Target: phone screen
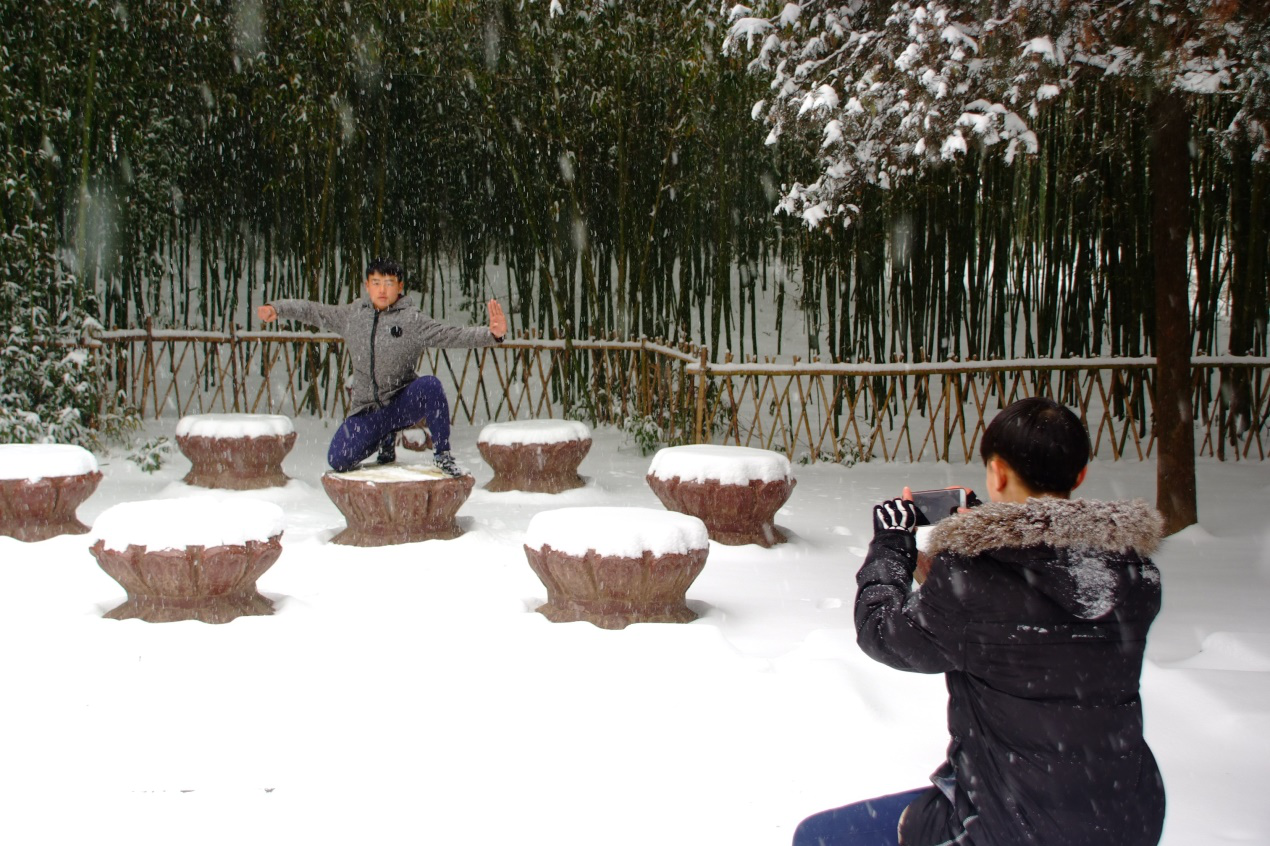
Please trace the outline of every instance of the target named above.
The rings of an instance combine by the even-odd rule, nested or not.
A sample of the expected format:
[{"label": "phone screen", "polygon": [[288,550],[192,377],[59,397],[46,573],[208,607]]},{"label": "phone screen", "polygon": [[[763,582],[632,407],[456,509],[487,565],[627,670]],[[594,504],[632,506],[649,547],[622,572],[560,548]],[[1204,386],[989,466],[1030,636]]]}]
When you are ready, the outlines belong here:
[{"label": "phone screen", "polygon": [[928,490],[912,492],[912,499],[918,511],[918,525],[927,525],[936,523],[944,518],[956,513],[958,509],[966,506],[966,496],[963,488]]}]

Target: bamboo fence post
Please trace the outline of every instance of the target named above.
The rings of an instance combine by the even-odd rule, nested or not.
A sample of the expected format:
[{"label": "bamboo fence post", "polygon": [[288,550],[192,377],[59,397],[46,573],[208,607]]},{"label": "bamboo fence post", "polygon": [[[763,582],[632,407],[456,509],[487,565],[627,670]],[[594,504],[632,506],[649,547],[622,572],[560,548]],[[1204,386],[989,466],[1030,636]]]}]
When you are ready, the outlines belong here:
[{"label": "bamboo fence post", "polygon": [[231,381],[233,396],[232,409],[233,413],[239,413],[239,391],[242,391],[244,410],[246,405],[246,393],[245,380],[240,380],[240,374],[238,364],[238,323],[231,324],[229,345],[230,344]]},{"label": "bamboo fence post", "polygon": [[708,366],[708,348],[702,347],[698,349],[699,367],[697,386],[696,409],[696,434],[695,443],[701,444],[706,442],[703,431],[705,418],[705,407],[707,390]]},{"label": "bamboo fence post", "polygon": [[144,372],[142,384],[143,388],[139,408],[144,409],[147,390],[152,386],[154,390],[154,418],[159,419],[157,373],[154,358],[153,317],[148,315],[146,319],[146,352],[145,356],[146,368]]},{"label": "bamboo fence post", "polygon": [[651,389],[650,385],[651,381],[648,376],[648,360],[647,339],[642,337],[640,342],[639,365],[639,377],[642,383],[642,389],[640,392],[643,399],[643,413],[647,414],[651,413],[652,402]]}]

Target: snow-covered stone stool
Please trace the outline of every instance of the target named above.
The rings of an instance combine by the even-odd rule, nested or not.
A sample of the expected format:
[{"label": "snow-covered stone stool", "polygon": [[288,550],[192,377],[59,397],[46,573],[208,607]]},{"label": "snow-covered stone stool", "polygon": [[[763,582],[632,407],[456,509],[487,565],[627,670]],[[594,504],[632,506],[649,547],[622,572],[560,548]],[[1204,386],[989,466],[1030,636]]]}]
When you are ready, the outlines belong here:
[{"label": "snow-covered stone stool", "polygon": [[197,620],[207,623],[225,623],[242,616],[273,614],[273,604],[257,591],[256,580],[277,560],[282,550],[280,539],[284,528],[283,510],[273,503],[247,498],[218,499],[209,495],[186,498],[122,503],[106,509],[93,524],[94,542],[90,550],[103,570],[126,589],[127,601],[104,615],[112,619],[141,619],[151,623]]},{"label": "snow-covered stone stool", "polygon": [[334,543],[357,546],[378,546],[457,537],[463,533],[455,515],[471,493],[475,479],[469,475],[449,477],[430,465],[412,465],[390,464],[342,473],[328,472],[321,479],[327,494],[346,519],[347,527],[332,539]]},{"label": "snow-covered stone stool", "polygon": [[291,419],[281,415],[259,414],[202,414],[182,417],[176,427],[176,441],[181,451],[192,463],[191,471],[182,479],[186,484],[210,488],[238,490],[249,490],[286,485],[289,479],[282,470],[282,462],[295,443],[296,436]]},{"label": "snow-covered stone stool", "polygon": [[494,477],[484,486],[486,490],[497,492],[514,490],[555,494],[585,485],[577,470],[592,445],[591,433],[587,425],[576,421],[551,419],[547,420],[527,420],[487,424],[478,436],[478,448],[483,458],[494,471]]},{"label": "snow-covered stone stool", "polygon": [[76,510],[95,490],[102,477],[94,455],[82,447],[64,444],[8,444],[0,446],[0,533],[27,542],[41,541],[62,534],[83,534],[89,528],[77,519]]},{"label": "snow-covered stone stool", "polygon": [[646,480],[663,504],[669,509],[698,517],[705,523],[711,539],[726,545],[757,544],[767,548],[788,539],[773,523],[774,515],[788,499],[796,483],[789,460],[783,455],[773,451],[736,446],[693,445],[663,448],[653,457]]},{"label": "snow-covered stone stool", "polygon": [[539,512],[530,521],[524,546],[529,564],[547,589],[548,601],[536,610],[554,622],[588,621],[601,628],[620,629],[630,624],[647,622],[686,623],[698,616],[686,604],[686,591],[704,567],[710,547],[705,525],[695,517],[654,509],[627,507],[575,507]]}]

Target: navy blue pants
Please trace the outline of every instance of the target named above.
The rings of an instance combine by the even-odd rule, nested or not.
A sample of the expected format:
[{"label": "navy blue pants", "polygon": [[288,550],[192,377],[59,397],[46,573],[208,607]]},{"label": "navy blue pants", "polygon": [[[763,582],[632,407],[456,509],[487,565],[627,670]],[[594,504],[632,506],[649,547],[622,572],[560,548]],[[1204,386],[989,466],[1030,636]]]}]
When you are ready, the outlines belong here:
[{"label": "navy blue pants", "polygon": [[346,419],[334,435],[328,451],[328,463],[336,472],[346,472],[356,468],[359,463],[393,440],[397,431],[415,427],[421,420],[426,422],[436,453],[449,451],[449,413],[448,402],[440,381],[434,376],[421,376],[408,385],[382,407],[361,412]]},{"label": "navy blue pants", "polygon": [[915,800],[931,788],[921,788],[915,790],[876,798],[815,814],[802,821],[796,830],[793,839],[793,846],[898,846],[898,824],[903,811]]}]

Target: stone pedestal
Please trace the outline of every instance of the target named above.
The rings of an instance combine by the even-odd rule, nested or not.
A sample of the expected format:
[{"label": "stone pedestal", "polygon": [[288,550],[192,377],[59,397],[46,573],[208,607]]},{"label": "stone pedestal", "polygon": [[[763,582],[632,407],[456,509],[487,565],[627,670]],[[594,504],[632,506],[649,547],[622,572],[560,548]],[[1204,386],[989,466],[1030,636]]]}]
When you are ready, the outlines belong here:
[{"label": "stone pedestal", "polygon": [[796,483],[786,457],[773,451],[733,446],[696,445],[664,448],[654,458],[645,480],[666,508],[697,517],[705,523],[711,539],[726,545],[757,544],[766,548],[785,541],[787,537],[773,522],[776,513],[788,499]]},{"label": "stone pedestal", "polygon": [[148,550],[145,546],[129,545],[124,551],[107,549],[103,540],[98,540],[90,549],[102,569],[127,591],[127,601],[105,614],[110,619],[140,619],[153,623],[195,620],[207,623],[227,623],[241,616],[272,615],[273,604],[256,590],[256,581],[281,555],[280,535],[264,541],[247,541],[245,545],[189,546],[182,549]]},{"label": "stone pedestal", "polygon": [[447,477],[429,468],[392,465],[384,467],[341,473],[326,473],[322,478],[323,488],[346,519],[347,527],[332,539],[334,543],[357,546],[379,546],[458,537],[463,532],[456,519],[457,512],[466,501],[474,486],[473,476]]},{"label": "stone pedestal", "polygon": [[698,517],[705,523],[711,539],[726,545],[756,544],[768,548],[787,540],[786,534],[772,522],[776,513],[788,499],[796,483],[793,479],[765,482],[753,480],[743,484],[708,480],[702,481],[659,478],[650,474],[645,480],[666,508]]},{"label": "stone pedestal", "polygon": [[282,470],[282,462],[294,445],[296,437],[288,418],[275,415],[199,415],[183,418],[178,425],[176,440],[181,452],[191,461],[192,467],[183,480],[187,485],[235,490],[250,490],[287,485],[289,479]]},{"label": "stone pedestal", "polygon": [[483,488],[495,493],[514,490],[554,494],[584,486],[585,482],[578,474],[578,467],[589,451],[592,441],[586,425],[572,421],[538,421],[530,420],[486,425],[478,439],[478,448],[484,460],[494,470],[494,476]]},{"label": "stone pedestal", "polygon": [[605,629],[621,629],[633,623],[687,623],[698,616],[686,605],[686,592],[703,569],[709,552],[708,537],[699,519],[642,508],[570,508],[538,513],[531,521],[524,548],[529,565],[547,589],[548,601],[536,610],[553,622],[586,621]]},{"label": "stone pedestal", "polygon": [[563,553],[547,545],[539,549],[525,548],[528,563],[547,588],[548,601],[536,610],[553,622],[587,621],[601,628],[621,629],[633,623],[687,623],[698,617],[686,604],[686,591],[703,569],[708,555],[708,548],[684,554],[672,553],[657,555],[647,552],[638,557],[608,556],[589,550],[581,556]]},{"label": "stone pedestal", "polygon": [[84,534],[89,528],[77,519],[76,510],[94,492],[102,477],[100,471],[83,474],[47,477],[35,480],[17,479],[0,479],[0,535],[7,535],[25,542],[34,542],[65,534]]},{"label": "stone pedestal", "polygon": [[102,477],[93,454],[82,447],[68,444],[0,444],[0,533],[25,542],[41,541],[61,534],[83,534],[89,529],[77,519],[76,510],[95,490]]}]

